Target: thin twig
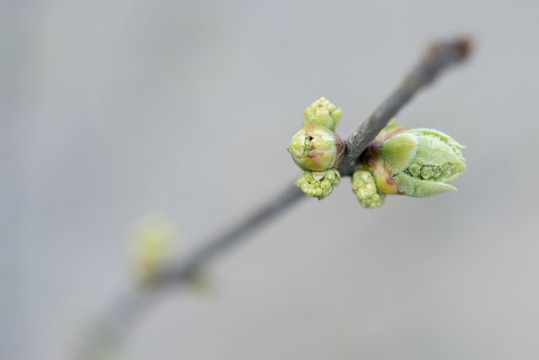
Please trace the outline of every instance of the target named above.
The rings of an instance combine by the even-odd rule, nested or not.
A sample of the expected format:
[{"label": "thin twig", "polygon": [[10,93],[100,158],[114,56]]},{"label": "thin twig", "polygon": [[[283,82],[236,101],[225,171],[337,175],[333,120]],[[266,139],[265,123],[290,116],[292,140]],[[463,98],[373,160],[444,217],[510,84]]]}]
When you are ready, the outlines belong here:
[{"label": "thin twig", "polygon": [[[461,37],[454,40],[445,42],[437,42],[429,46],[419,62],[405,78],[399,86],[376,110],[346,141],[346,151],[339,170],[342,176],[350,176],[361,154],[377,135],[397,113],[402,107],[408,103],[419,90],[432,82],[441,71],[467,58],[470,51],[471,42],[468,37]],[[273,218],[298,200],[305,197],[297,187],[292,186],[266,204],[256,213],[234,227],[213,239],[187,259],[165,270],[159,278],[161,284],[180,281],[187,277],[204,263],[236,243],[251,231]]]},{"label": "thin twig", "polygon": [[138,287],[131,288],[123,293],[99,319],[89,331],[84,342],[73,358],[80,360],[87,360],[101,358],[103,353],[114,351],[114,346],[132,330],[136,320],[140,318],[160,295],[175,286],[187,284],[192,280],[198,270],[210,260],[230,249],[251,232],[258,229],[302,198],[306,198],[301,190],[296,185],[290,185],[278,196],[274,197],[257,211],[235,226],[211,239],[201,248],[183,261],[173,264],[162,271],[152,282],[147,284],[144,288]]},{"label": "thin twig", "polygon": [[[278,196],[274,197],[257,211],[238,224],[212,238],[190,256],[169,266],[157,276],[149,287],[143,289],[133,288],[118,299],[104,318],[105,323],[101,324],[97,332],[100,336],[95,336],[85,345],[80,358],[89,359],[104,346],[108,346],[121,340],[135,320],[146,310],[161,291],[176,285],[188,283],[199,269],[210,261],[236,245],[248,235],[279,215],[305,196],[295,185],[291,185]],[[398,87],[346,141],[346,151],[339,169],[342,176],[351,176],[361,154],[377,135],[387,124],[413,97],[418,91],[431,83],[443,71],[467,58],[471,48],[471,41],[469,37],[459,37],[450,41],[436,42],[429,46],[419,62],[404,79]]]},{"label": "thin twig", "polygon": [[303,192],[296,186],[292,184],[288,187],[279,195],[274,197],[257,211],[235,226],[217,236],[188,258],[164,270],[157,281],[161,284],[174,284],[180,281],[187,279],[203,265],[216,256],[229,249],[243,239],[251,232],[257,229],[284,211],[299,200],[305,198]]},{"label": "thin twig", "polygon": [[[454,40],[445,42],[437,42],[428,47],[420,62],[412,70],[396,90],[376,110],[346,141],[346,148],[345,155],[339,169],[342,176],[350,176],[361,154],[377,135],[397,113],[403,106],[407,104],[420,89],[431,83],[441,71],[466,58],[469,53],[471,42],[468,37],[461,37]],[[236,243],[251,231],[273,218],[298,200],[304,197],[301,191],[294,185],[284,191],[281,195],[274,198],[257,212],[236,226],[218,236],[183,261],[165,270],[159,280],[162,284],[180,281],[187,277],[204,263]]]},{"label": "thin twig", "polygon": [[426,50],[420,61],[404,79],[398,87],[374,112],[369,118],[360,125],[357,129],[346,141],[346,148],[344,157],[339,168],[341,176],[350,176],[354,170],[361,154],[387,124],[414,96],[418,91],[431,83],[442,71],[466,59],[471,51],[471,38],[463,36],[447,42],[436,42],[430,45]]}]

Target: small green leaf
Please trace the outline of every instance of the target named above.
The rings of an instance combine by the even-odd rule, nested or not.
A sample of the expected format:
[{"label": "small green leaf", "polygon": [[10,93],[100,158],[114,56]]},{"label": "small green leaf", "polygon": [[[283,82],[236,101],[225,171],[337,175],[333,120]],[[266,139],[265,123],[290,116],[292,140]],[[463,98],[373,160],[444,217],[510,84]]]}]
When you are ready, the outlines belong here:
[{"label": "small green leaf", "polygon": [[405,195],[413,197],[424,197],[438,194],[450,191],[456,191],[456,188],[453,186],[445,183],[432,181],[423,180],[409,175],[403,172],[402,172],[394,177],[399,187],[404,193]]},{"label": "small green leaf", "polygon": [[418,150],[418,141],[416,136],[408,133],[402,133],[404,134],[397,135],[383,143],[382,156],[385,161],[389,164],[393,171],[393,173],[398,173],[407,168],[415,157]]}]

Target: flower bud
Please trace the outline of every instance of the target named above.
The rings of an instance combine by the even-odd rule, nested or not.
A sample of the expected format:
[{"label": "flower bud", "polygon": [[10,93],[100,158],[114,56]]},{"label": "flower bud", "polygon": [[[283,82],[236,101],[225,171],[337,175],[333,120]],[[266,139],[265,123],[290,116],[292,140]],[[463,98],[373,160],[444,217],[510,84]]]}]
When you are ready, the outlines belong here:
[{"label": "flower bud", "polygon": [[324,171],[333,167],[337,167],[342,158],[345,148],[344,143],[339,136],[325,126],[316,124],[312,124],[303,128],[297,133],[292,138],[289,145],[289,151],[295,163],[304,170],[319,171]]},{"label": "flower bud", "polygon": [[403,132],[384,142],[380,153],[387,176],[382,176],[381,171],[376,171],[375,179],[379,190],[385,193],[398,193],[416,197],[428,196],[457,189],[449,184],[465,171],[465,161],[460,150],[464,147],[447,135],[431,129],[414,129]]},{"label": "flower bud", "polygon": [[306,109],[304,113],[305,121],[303,125],[304,127],[313,124],[318,124],[326,127],[333,131],[335,130],[342,115],[341,109],[336,107],[335,105],[327,100],[323,97],[313,103]]},{"label": "flower bud", "polygon": [[356,196],[361,206],[365,208],[369,208],[373,209],[379,207],[383,204],[385,195],[378,192],[373,175],[369,171],[360,169],[355,172],[352,179],[352,189]]},{"label": "flower bud", "polygon": [[301,188],[304,193],[308,196],[317,198],[320,200],[324,199],[332,193],[335,187],[339,185],[341,180],[340,173],[335,169],[331,169],[321,172],[305,171],[296,182],[296,185]]}]

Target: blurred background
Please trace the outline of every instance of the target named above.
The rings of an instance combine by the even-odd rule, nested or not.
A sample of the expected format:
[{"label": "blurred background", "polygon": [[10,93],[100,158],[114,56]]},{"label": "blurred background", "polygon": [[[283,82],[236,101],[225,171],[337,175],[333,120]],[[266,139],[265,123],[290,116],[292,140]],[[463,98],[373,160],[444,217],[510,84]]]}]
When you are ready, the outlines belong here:
[{"label": "blurred background", "polygon": [[292,182],[300,173],[285,151],[291,136],[300,128],[305,107],[323,95],[344,109],[338,133],[346,138],[396,86],[430,40],[465,33],[473,34],[478,45],[469,63],[447,73],[399,114],[398,122],[411,127],[432,127],[446,132],[465,145],[469,171],[454,183],[460,191],[423,199],[389,197],[383,207],[372,212],[359,207],[347,179],[326,201],[304,200],[210,265],[211,290],[207,296],[177,291],[162,297],[133,327],[118,349],[119,358],[130,359],[539,359],[539,290],[538,179],[537,133],[539,129],[539,7],[537,1],[303,1],[104,1],[21,0],[0,2],[0,144],[1,150],[0,359],[69,359],[90,323],[133,283],[133,268],[129,256],[136,227],[150,215],[174,226],[176,247],[184,255],[241,219]]}]

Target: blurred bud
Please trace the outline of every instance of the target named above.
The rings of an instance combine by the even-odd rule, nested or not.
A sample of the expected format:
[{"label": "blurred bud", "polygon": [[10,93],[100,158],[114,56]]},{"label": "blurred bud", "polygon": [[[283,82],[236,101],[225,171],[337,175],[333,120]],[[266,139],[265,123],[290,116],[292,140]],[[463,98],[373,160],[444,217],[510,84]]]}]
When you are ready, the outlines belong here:
[{"label": "blurred bud", "polygon": [[175,237],[175,233],[171,224],[163,220],[157,219],[149,219],[143,221],[138,227],[135,234],[135,242],[132,255],[136,273],[138,279],[141,283],[145,284],[149,283],[155,279],[163,269],[166,264],[172,259],[173,251],[173,240]]},{"label": "blurred bud", "polygon": [[321,200],[329,196],[340,183],[341,178],[339,172],[335,169],[330,169],[323,172],[317,172],[305,171],[296,182],[296,185],[301,188],[304,193],[308,196],[317,198]]},{"label": "blurred bud", "polygon": [[377,189],[373,175],[369,171],[365,170],[358,170],[353,174],[352,185],[352,189],[355,194],[361,206],[365,208],[369,208],[373,209],[379,207],[383,204],[384,200],[384,194],[380,194]]},{"label": "blurred bud", "polygon": [[304,127],[312,124],[316,124],[324,126],[328,128],[333,131],[335,130],[342,115],[341,109],[336,107],[334,104],[327,100],[323,97],[313,103],[306,109],[304,113],[305,121],[303,125]]},{"label": "blurred bud", "polygon": [[[414,129],[403,132],[384,142],[381,151],[381,157],[388,166],[390,181],[387,176],[382,183],[379,176],[376,181],[380,183],[379,189],[386,193],[402,193],[409,196],[418,197],[428,196],[457,189],[449,184],[466,171],[465,161],[460,150],[464,147],[447,135],[437,131],[428,129]],[[392,184],[396,185],[393,189],[389,189]]]},{"label": "blurred bud", "polygon": [[196,295],[203,296],[208,296],[212,294],[215,290],[215,285],[211,276],[209,272],[206,268],[195,268],[185,279],[185,283],[190,291]]},{"label": "blurred bud", "polygon": [[337,167],[342,158],[345,148],[344,143],[339,136],[325,126],[316,124],[312,124],[303,128],[297,133],[292,138],[289,145],[289,151],[295,163],[304,170],[319,171],[324,171],[333,167]]}]

